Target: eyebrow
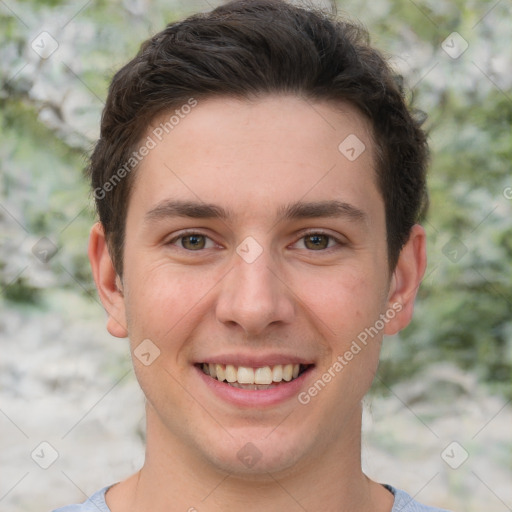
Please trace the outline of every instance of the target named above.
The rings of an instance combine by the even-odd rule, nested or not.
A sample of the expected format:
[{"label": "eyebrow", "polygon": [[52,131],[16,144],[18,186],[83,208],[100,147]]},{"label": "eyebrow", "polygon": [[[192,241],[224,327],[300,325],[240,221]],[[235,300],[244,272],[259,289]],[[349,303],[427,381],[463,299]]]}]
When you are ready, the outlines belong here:
[{"label": "eyebrow", "polygon": [[362,210],[348,203],[335,200],[324,200],[326,201],[306,202],[299,201],[278,209],[278,220],[292,220],[325,217],[345,217],[351,220],[362,222],[367,221],[367,214]]},{"label": "eyebrow", "polygon": [[176,200],[165,200],[155,205],[157,206],[150,210],[145,215],[145,221],[152,221],[159,220],[171,217],[187,217],[201,219],[215,218],[224,220],[230,217],[230,212],[221,206],[199,202]]},{"label": "eyebrow", "polygon": [[[298,201],[278,208],[277,215],[277,221],[327,217],[344,217],[352,221],[365,222],[368,215],[362,210],[348,203],[335,200],[320,201],[310,202]],[[186,217],[198,219],[217,219],[226,220],[234,216],[232,211],[221,206],[209,203],[178,200],[164,200],[146,213],[145,218],[146,222],[156,221],[171,217]]]}]

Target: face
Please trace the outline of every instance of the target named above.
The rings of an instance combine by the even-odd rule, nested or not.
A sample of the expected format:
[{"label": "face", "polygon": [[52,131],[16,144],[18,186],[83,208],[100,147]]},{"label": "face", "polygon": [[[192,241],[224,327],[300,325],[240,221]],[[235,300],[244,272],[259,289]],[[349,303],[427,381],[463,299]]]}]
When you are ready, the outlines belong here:
[{"label": "face", "polygon": [[[250,101],[221,98],[201,101],[142,161],[136,175],[127,215],[122,291],[105,300],[112,317],[109,330],[117,336],[128,334],[134,356],[135,372],[148,401],[148,438],[160,435],[162,447],[178,445],[196,460],[231,473],[277,472],[306,466],[335,446],[340,451],[360,427],[360,401],[374,378],[383,333],[395,332],[405,322],[406,298],[399,288],[407,279],[390,275],[388,267],[384,207],[376,182],[370,125],[351,107],[321,103],[310,104],[297,97],[280,96]],[[146,136],[163,120],[157,118]]]}]

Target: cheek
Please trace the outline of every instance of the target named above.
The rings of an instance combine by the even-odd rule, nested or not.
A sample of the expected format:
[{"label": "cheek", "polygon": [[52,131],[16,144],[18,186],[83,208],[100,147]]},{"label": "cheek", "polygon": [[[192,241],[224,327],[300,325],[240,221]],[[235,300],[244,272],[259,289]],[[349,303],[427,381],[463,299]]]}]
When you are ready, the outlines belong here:
[{"label": "cheek", "polygon": [[301,283],[299,295],[302,301],[313,314],[313,321],[324,331],[326,339],[338,340],[341,345],[354,338],[367,327],[373,325],[381,312],[385,299],[382,286],[370,270],[365,272],[355,268],[345,268],[338,271],[326,270],[324,276],[318,275],[314,278]]},{"label": "cheek", "polygon": [[[207,291],[213,286],[207,276],[198,272],[192,273],[177,272],[170,265],[143,269],[145,270],[131,274],[131,280],[127,280],[127,316],[128,332],[136,377],[148,400],[158,411],[168,411],[169,416],[174,410],[186,410],[194,405],[189,395],[180,391],[182,382],[187,370],[187,342],[190,338],[209,308]],[[146,366],[142,359],[137,360],[137,353],[143,353],[138,347],[146,347],[149,339],[157,348],[150,344],[151,357],[158,354],[152,363]]]},{"label": "cheek", "polygon": [[204,307],[208,299],[208,291],[215,287],[214,277],[198,272],[178,272],[170,266],[160,266],[137,271],[127,283],[127,320],[130,339],[134,344],[137,339],[151,338],[164,350],[170,348],[169,341],[180,338],[179,333],[191,328],[197,315],[204,312]]}]

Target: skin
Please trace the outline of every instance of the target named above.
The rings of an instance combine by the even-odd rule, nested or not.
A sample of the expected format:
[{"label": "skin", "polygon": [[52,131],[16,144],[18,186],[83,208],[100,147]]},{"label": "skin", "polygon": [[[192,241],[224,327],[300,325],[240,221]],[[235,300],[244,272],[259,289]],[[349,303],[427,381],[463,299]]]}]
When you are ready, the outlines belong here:
[{"label": "skin", "polygon": [[[137,172],[127,214],[123,278],[115,274],[100,223],[91,230],[89,255],[98,292],[108,313],[108,330],[114,337],[129,337],[132,351],[146,338],[159,348],[160,356],[148,367],[133,357],[136,375],[147,399],[147,448],[145,464],[137,474],[109,489],[106,498],[111,511],[237,510],[254,511],[390,511],[394,498],[383,486],[369,480],[361,471],[361,400],[369,388],[377,368],[382,336],[394,334],[409,324],[418,287],[425,270],[425,234],[422,226],[414,226],[393,273],[388,269],[384,204],[376,184],[371,130],[365,119],[351,106],[307,102],[295,96],[268,96],[252,101],[223,98],[203,100],[144,158]],[[236,407],[213,393],[198,376],[194,363],[221,354],[281,354],[299,356],[315,363],[300,390],[307,390],[366,328],[370,327],[395,304],[401,308],[376,336],[305,406],[294,397],[272,406]],[[296,201],[311,202],[341,200],[364,214],[359,217],[349,216],[278,219],[278,209]],[[164,216],[147,220],[147,213],[169,199],[220,205],[231,213],[226,219]],[[355,161],[349,161],[337,148],[349,134],[356,134],[367,148]],[[263,250],[255,262],[247,263],[235,250],[250,235]],[[205,249],[183,248],[181,236],[185,228],[208,237]],[[249,442],[256,446],[261,458],[251,468],[243,464],[236,455]],[[304,241],[305,230],[331,235],[327,249],[317,249]]]}]

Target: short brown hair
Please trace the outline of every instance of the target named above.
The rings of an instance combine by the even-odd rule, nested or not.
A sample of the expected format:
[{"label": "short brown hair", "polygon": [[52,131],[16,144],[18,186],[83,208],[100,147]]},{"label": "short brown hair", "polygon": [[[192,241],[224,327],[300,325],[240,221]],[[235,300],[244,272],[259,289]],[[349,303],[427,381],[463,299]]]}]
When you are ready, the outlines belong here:
[{"label": "short brown hair", "polygon": [[380,53],[370,46],[367,32],[358,25],[315,10],[294,6],[282,0],[239,0],[230,2],[207,13],[193,15],[182,21],[170,24],[162,31],[143,43],[136,57],[116,73],[110,86],[101,122],[101,133],[91,158],[88,170],[100,220],[104,227],[111,256],[118,274],[122,277],[126,214],[136,165],[125,167],[151,122],[156,116],[188,103],[209,97],[224,96],[244,99],[275,93],[294,94],[312,101],[350,102],[371,122],[376,148],[377,181],[385,206],[389,267],[394,270],[401,249],[428,203],[425,180],[428,152],[425,134],[407,106],[400,83]]}]

